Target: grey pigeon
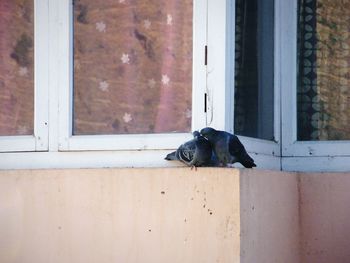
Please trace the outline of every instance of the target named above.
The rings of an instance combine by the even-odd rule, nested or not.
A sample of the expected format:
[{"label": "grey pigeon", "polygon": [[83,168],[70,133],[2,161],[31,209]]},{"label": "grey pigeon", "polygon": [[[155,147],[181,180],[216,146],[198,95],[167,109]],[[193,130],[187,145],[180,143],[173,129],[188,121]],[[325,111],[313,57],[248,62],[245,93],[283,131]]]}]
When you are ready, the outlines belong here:
[{"label": "grey pigeon", "polygon": [[193,132],[194,139],[191,140],[179,146],[179,147],[176,151],[169,154],[165,157],[165,160],[178,160],[191,167],[210,166],[212,157],[212,148],[210,142],[206,139],[197,131]]},{"label": "grey pigeon", "polygon": [[209,140],[212,146],[214,154],[215,154],[221,164],[225,166],[228,164],[232,164],[236,162],[241,163],[244,167],[249,168],[256,167],[254,161],[248,154],[245,149],[243,145],[240,141],[237,136],[224,131],[220,131],[209,127],[206,127],[200,131],[201,135],[202,135]]}]

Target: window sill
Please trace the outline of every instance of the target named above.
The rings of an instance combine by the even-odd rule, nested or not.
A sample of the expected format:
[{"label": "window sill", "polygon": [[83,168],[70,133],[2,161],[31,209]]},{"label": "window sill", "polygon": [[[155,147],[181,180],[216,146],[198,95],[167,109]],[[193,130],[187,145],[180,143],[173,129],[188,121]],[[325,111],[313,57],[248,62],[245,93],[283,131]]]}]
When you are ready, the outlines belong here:
[{"label": "window sill", "polygon": [[[0,169],[8,170],[15,169],[50,169],[73,168],[115,168],[119,167],[123,168],[132,167],[183,167],[184,165],[178,161],[167,161],[163,159],[167,154],[174,150],[168,149],[170,150],[150,150],[128,151],[83,151],[61,152],[24,152],[0,153]],[[256,162],[259,170],[260,169],[280,170],[280,158],[278,157],[259,154],[254,153],[250,153]],[[243,167],[239,164],[233,165],[238,168]]]},{"label": "window sill", "polygon": [[[72,168],[76,169],[83,168],[134,168],[160,167],[164,168],[171,167],[184,167],[185,165],[178,161],[167,161],[163,159],[172,150],[150,150],[128,151],[84,151],[62,152],[22,152],[0,153],[0,170],[35,169],[57,169]],[[257,168],[253,170],[277,170],[307,172],[346,172],[350,171],[350,156],[339,156],[333,157],[329,156],[319,157],[282,157],[265,155],[249,152],[257,164]],[[234,167],[238,168],[242,168],[241,164],[235,164]]]}]

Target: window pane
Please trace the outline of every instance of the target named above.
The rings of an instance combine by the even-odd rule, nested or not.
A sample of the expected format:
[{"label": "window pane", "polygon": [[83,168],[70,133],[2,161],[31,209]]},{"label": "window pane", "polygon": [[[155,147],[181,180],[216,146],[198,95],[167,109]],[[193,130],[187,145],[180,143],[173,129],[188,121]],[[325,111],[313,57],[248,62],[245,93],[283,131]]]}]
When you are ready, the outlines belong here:
[{"label": "window pane", "polygon": [[142,0],[138,1],[118,0],[97,1],[93,0],[76,0],[74,8],[74,120],[73,133],[77,135],[88,134],[160,133],[173,132],[187,132],[191,130],[192,81],[192,1],[188,0],[181,1],[173,0]]},{"label": "window pane", "polygon": [[298,140],[350,140],[350,91],[349,87],[350,81],[350,72],[349,68],[350,62],[350,1],[318,0],[299,0],[298,47],[298,88],[297,92],[298,98]]},{"label": "window pane", "polygon": [[272,140],[274,139],[274,0],[261,1],[257,0],[236,0],[235,61],[235,96],[234,119],[234,129],[236,134],[257,138]]},{"label": "window pane", "polygon": [[34,8],[33,0],[20,0],[16,1],[10,0],[1,0],[0,3],[0,135],[29,135],[33,134],[34,96],[34,49],[33,45],[34,31],[33,8]]}]

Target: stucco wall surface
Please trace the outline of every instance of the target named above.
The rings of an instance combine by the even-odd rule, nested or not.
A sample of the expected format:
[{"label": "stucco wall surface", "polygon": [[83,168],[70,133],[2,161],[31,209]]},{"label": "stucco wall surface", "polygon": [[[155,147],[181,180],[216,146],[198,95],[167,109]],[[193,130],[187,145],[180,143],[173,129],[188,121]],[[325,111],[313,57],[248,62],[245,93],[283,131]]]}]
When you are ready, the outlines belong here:
[{"label": "stucco wall surface", "polygon": [[240,236],[239,171],[231,169],[207,169],[174,168],[170,169],[126,169],[10,171],[0,172],[0,263],[37,263],[92,262],[96,263],[129,262],[209,262],[239,262]]},{"label": "stucco wall surface", "polygon": [[241,263],[300,263],[299,242],[299,227],[298,186],[298,181],[297,174],[274,171],[260,171],[248,169],[243,169],[240,176],[241,234]]},{"label": "stucco wall surface", "polygon": [[301,231],[302,263],[350,263],[350,173],[310,173],[301,175],[300,199],[301,226]]},{"label": "stucco wall surface", "polygon": [[0,171],[0,263],[101,262],[173,262],[294,263],[321,263],[325,262],[340,263],[350,262],[350,190],[350,173],[326,173],[291,173],[243,169],[201,168],[196,171],[188,168],[150,168],[142,169],[29,170],[15,171]]}]

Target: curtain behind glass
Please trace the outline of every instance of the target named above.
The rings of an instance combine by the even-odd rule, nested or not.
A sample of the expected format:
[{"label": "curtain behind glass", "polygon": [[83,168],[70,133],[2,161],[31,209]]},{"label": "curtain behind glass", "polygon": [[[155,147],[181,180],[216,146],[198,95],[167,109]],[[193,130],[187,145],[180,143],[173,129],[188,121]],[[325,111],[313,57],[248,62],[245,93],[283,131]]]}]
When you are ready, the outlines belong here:
[{"label": "curtain behind glass", "polygon": [[268,0],[262,1],[254,0],[236,0],[235,57],[235,86],[234,129],[236,134],[241,135],[269,140],[274,140],[274,0]]},{"label": "curtain behind glass", "polygon": [[76,0],[74,8],[74,123],[73,133],[77,135],[86,134],[118,134],[185,132],[191,131],[192,94],[192,33],[193,3],[189,0],[180,1],[174,0],[107,0],[103,1],[85,0]]},{"label": "curtain behind glass", "polygon": [[350,81],[350,73],[349,69],[350,59],[350,1],[318,0],[300,0],[298,10],[298,86],[297,90],[298,106],[298,140],[350,140],[350,91],[349,87]]},{"label": "curtain behind glass", "polygon": [[32,135],[34,131],[34,49],[34,0],[1,0],[0,3],[0,135]]}]

